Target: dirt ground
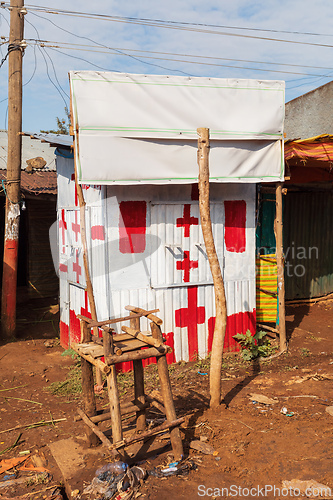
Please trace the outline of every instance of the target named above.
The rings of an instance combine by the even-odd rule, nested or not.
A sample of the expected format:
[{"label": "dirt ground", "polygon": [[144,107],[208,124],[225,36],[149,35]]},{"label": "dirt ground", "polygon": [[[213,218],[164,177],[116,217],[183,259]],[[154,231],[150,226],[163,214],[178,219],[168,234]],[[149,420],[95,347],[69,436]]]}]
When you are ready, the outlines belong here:
[{"label": "dirt ground", "polygon": [[[332,382],[333,378],[333,301],[328,301],[308,306],[287,306],[287,326],[290,339],[289,352],[269,361],[244,362],[239,354],[225,355],[224,362],[222,388],[223,402],[217,410],[209,410],[209,367],[206,361],[175,364],[169,368],[177,415],[186,417],[181,429],[186,456],[195,460],[197,468],[184,477],[173,476],[166,478],[149,477],[140,488],[141,498],[159,500],[226,497],[239,498],[247,497],[286,498],[297,496],[282,489],[283,481],[298,480],[314,480],[333,489],[332,439],[333,417],[326,410],[333,402]],[[49,444],[72,437],[85,448],[85,424],[74,421],[77,407],[82,407],[80,394],[55,395],[49,390],[53,383],[65,382],[75,362],[69,355],[64,356],[56,334],[58,317],[48,311],[48,306],[31,304],[20,308],[19,335],[15,342],[1,343],[0,348],[0,460],[22,456],[21,452],[28,451],[50,471],[51,476],[6,488],[5,473],[0,474],[0,499],[19,498],[36,499],[51,498],[56,485],[64,485],[64,479],[50,451]],[[93,464],[89,461],[79,470],[72,488],[80,492],[76,498],[80,498],[84,485],[91,482],[95,469],[108,461],[104,448],[100,447]],[[141,465],[148,469],[172,461],[171,449],[165,447],[162,454],[148,457]],[[214,455],[206,455],[189,448],[189,442],[200,438],[215,449]],[[131,376],[126,374],[118,377],[123,399],[131,399]],[[156,388],[157,378],[155,365],[150,365],[145,371],[147,389]],[[105,390],[98,400],[99,409],[107,405],[107,395]],[[261,398],[252,394],[266,396],[275,400],[269,404],[262,404],[256,400]],[[154,412],[147,413],[152,422],[162,416]],[[34,473],[18,471],[17,479]],[[310,498],[322,498],[315,490]],[[128,418],[125,423],[131,429],[132,419]],[[169,442],[161,437],[161,447]],[[284,406],[288,410],[286,415],[280,411]]]}]

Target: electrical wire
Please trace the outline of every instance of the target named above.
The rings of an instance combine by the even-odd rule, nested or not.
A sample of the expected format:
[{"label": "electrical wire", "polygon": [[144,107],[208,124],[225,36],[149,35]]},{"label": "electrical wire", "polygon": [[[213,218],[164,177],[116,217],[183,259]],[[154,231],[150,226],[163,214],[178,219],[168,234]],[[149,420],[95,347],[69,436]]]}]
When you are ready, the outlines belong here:
[{"label": "electrical wire", "polygon": [[[65,107],[68,108],[68,104],[63,96],[62,92],[61,92],[57,86],[53,81],[50,76],[49,71],[48,64],[45,56],[41,47],[37,44],[37,47],[41,53],[42,56],[44,60],[46,66],[46,70],[48,78],[51,83],[56,89],[61,97],[65,104]],[[26,22],[32,26],[35,30],[37,34],[38,39],[40,40],[40,36],[38,31],[36,27],[29,21],[26,18],[25,21]],[[63,89],[60,86],[61,90]]]},{"label": "electrical wire", "polygon": [[62,91],[66,96],[69,100],[70,98],[70,97],[67,93],[63,88],[60,83],[58,79],[54,64],[52,59],[46,50],[45,49],[45,54],[46,54],[50,61],[54,72],[55,78],[59,86]]},{"label": "electrical wire", "polygon": [[[50,9],[46,7],[30,6],[26,6],[28,11],[36,10],[40,12],[44,12],[50,14],[65,15],[74,17],[78,17],[94,19],[102,19],[114,22],[124,23],[168,29],[202,33],[219,35],[237,37],[278,42],[283,43],[299,44],[304,45],[332,48],[333,45],[298,41],[267,37],[261,37],[253,35],[249,35],[223,32],[197,28],[193,28],[186,26],[186,23],[180,23],[173,25],[166,23],[172,23],[168,21],[148,20],[147,21],[139,18],[128,18],[117,16],[112,16],[99,14],[95,14],[73,11]],[[3,5],[4,8],[9,6]],[[297,34],[296,32],[292,34]]]},{"label": "electrical wire", "polygon": [[[78,35],[63,28],[59,26],[55,23],[49,19],[46,18],[35,13],[32,13],[33,15],[49,22],[56,27],[61,30],[78,38],[85,39],[99,46],[104,48],[108,48],[108,47],[95,41],[88,37],[84,36]],[[129,57],[138,62],[149,65],[154,66],[167,71],[176,71],[186,75],[187,76],[189,76],[188,73],[184,72],[180,70],[172,70],[163,66],[143,61],[136,57],[128,54],[126,54],[119,50],[118,52],[123,55],[125,55]]]},{"label": "electrical wire", "polygon": [[[308,74],[308,73],[284,70],[271,69],[241,66],[225,64],[209,63],[210,62],[193,61],[181,59],[174,59],[163,57],[152,56],[148,56],[142,55],[141,57],[145,59],[154,59],[166,61],[176,62],[180,62],[186,64],[204,65],[205,66],[222,67],[239,69],[243,70],[258,71],[284,74],[305,75],[311,77],[324,77],[327,75],[315,74]],[[81,49],[76,47],[72,48],[67,46],[65,47],[61,47],[57,45],[48,45],[43,42],[41,47],[45,47],[54,49],[58,49],[60,48],[68,50],[74,50],[87,52],[87,49]],[[89,52],[93,52],[101,54],[104,53],[109,53],[109,52],[98,50],[94,50],[90,49]],[[125,56],[132,57],[125,53],[114,53],[111,55]],[[324,68],[327,69],[331,69],[333,72],[333,68]],[[59,51],[60,53],[65,54],[64,52]],[[182,73],[189,74],[182,71]],[[146,61],[140,61],[144,63]]]},{"label": "electrical wire", "polygon": [[32,80],[36,72],[37,68],[37,61],[36,50],[36,46],[35,44],[33,48],[34,50],[34,61],[35,63],[33,73],[29,80],[23,84],[23,87],[27,86]]},{"label": "electrical wire", "polygon": [[297,35],[316,36],[322,36],[333,37],[332,33],[328,34],[309,32],[294,31],[257,28],[234,26],[222,25],[203,23],[196,23],[181,21],[174,21],[158,19],[144,18],[120,16],[114,16],[103,14],[98,14],[58,9],[51,9],[48,7],[32,5],[26,5],[25,7],[29,10],[35,10],[47,13],[67,15],[88,16],[105,20],[120,20],[129,22],[156,23],[162,24],[161,23],[173,25],[195,26],[215,28],[228,29],[265,32],[272,33],[280,33]]},{"label": "electrical wire", "polygon": [[[138,49],[124,48],[112,47],[100,44],[94,41],[95,45],[77,44],[70,42],[61,42],[41,39],[40,42],[47,47],[51,47],[74,50],[78,47],[84,48],[87,51],[101,53],[108,53],[104,51],[94,51],[88,50],[96,45],[100,45],[111,51],[115,51],[120,52],[125,55],[129,52],[139,52],[141,57],[146,58],[145,54],[170,55],[172,56],[211,60],[220,60],[260,64],[282,66],[315,69],[333,70],[333,68],[327,67],[296,64],[277,62],[238,59],[234,58],[227,58],[216,56],[212,56],[188,54],[163,52],[153,51]],[[26,42],[36,42],[36,39],[28,39],[27,37]],[[182,62],[192,62],[187,60]],[[160,58],[168,60],[167,58]],[[68,32],[74,35],[74,33]]]},{"label": "electrical wire", "polygon": [[[110,71],[110,69],[106,68],[100,66],[95,64],[88,60],[80,57],[71,55],[61,51],[53,47],[48,47],[49,49],[59,53],[68,57],[83,61],[95,67],[104,71]],[[114,70],[111,71],[118,72],[120,71]]]}]

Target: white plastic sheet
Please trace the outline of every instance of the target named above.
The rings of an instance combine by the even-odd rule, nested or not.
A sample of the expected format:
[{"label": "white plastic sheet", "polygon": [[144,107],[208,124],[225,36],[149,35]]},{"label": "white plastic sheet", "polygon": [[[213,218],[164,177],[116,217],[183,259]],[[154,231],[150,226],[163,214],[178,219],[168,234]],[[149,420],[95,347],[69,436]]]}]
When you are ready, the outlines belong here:
[{"label": "white plastic sheet", "polygon": [[245,182],[276,181],[283,179],[284,82],[277,81],[238,80],[146,75],[132,75],[119,73],[82,71],[70,73],[73,117],[76,134],[76,156],[80,183],[121,184],[149,183],[153,184],[174,183],[190,183],[196,180],[198,170],[196,157],[197,141],[197,128],[206,127],[210,129],[211,145],[210,166],[211,178],[216,182]]}]

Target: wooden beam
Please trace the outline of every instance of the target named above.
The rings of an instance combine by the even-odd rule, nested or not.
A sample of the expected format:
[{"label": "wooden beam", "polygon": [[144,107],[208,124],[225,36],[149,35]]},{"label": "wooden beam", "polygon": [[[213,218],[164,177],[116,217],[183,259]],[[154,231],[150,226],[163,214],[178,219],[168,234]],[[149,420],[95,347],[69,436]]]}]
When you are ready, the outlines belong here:
[{"label": "wooden beam", "polygon": [[[129,320],[131,320],[132,316],[126,316],[124,317],[118,318],[100,321],[98,322],[90,319],[89,324],[90,327],[98,327],[110,324],[113,324]],[[139,318],[143,316],[142,312],[134,315],[133,317]],[[156,309],[151,311],[146,312],[150,315],[152,313],[160,311],[158,310],[160,309]]]},{"label": "wooden beam", "polygon": [[[166,356],[161,356],[157,361],[159,379],[160,383],[160,387],[164,405],[166,417],[169,422],[175,421],[177,417],[176,415],[172,393]],[[174,427],[170,434],[171,442],[175,460],[179,460],[184,456],[183,447],[179,427]],[[162,342],[162,335],[160,327],[156,323],[152,322],[150,325],[153,337]]]},{"label": "wooden beam", "polygon": [[[93,365],[87,360],[81,357],[81,366],[82,388],[84,408],[85,414],[89,417],[95,416],[97,412],[96,409],[96,401],[95,397],[94,388]],[[100,441],[95,432],[91,432],[91,428],[89,425],[86,429],[87,439],[90,446],[94,446],[99,445]],[[81,330],[81,336],[85,342],[89,342],[91,339],[91,330],[87,328],[87,324],[83,321],[80,322]]]},{"label": "wooden beam", "polygon": [[199,188],[199,202],[201,225],[203,235],[208,259],[214,284],[215,302],[216,316],[211,354],[210,377],[210,407],[217,407],[221,401],[221,382],[222,360],[227,319],[226,299],[223,279],[214,241],[210,213],[209,188],[209,129],[200,127],[197,131],[199,136],[198,141]]},{"label": "wooden beam", "polygon": [[163,346],[163,342],[161,342],[158,340],[153,338],[153,337],[145,335],[145,333],[150,333],[148,332],[141,332],[137,329],[129,327],[123,326],[121,330],[128,334],[149,345],[156,347],[157,349]]},{"label": "wooden beam", "polygon": [[276,183],[276,214],[274,224],[274,229],[276,241],[277,272],[278,286],[279,323],[278,327],[280,340],[280,352],[287,351],[288,347],[286,337],[285,307],[285,291],[284,268],[283,241],[283,213],[282,190],[283,182]]},{"label": "wooden beam", "polygon": [[[117,376],[116,369],[115,365],[112,365],[110,371],[107,375],[107,386],[109,399],[111,420],[112,430],[112,437],[113,443],[120,441],[123,437],[121,418],[120,404],[117,383]],[[113,342],[112,335],[105,331],[103,331],[103,343],[105,360],[109,356],[113,355]]]},{"label": "wooden beam", "polygon": [[[141,314],[141,315],[146,317],[151,321],[152,321],[158,325],[162,325],[163,323],[163,321],[152,313],[152,311],[147,311],[141,308],[135,307],[128,305],[129,306],[125,306],[125,309],[137,314]],[[157,310],[153,312],[156,312],[160,310]]]},{"label": "wooden beam", "polygon": [[164,345],[157,349],[153,347],[136,351],[132,351],[126,352],[119,356],[113,355],[108,356],[105,358],[108,365],[110,365],[126,361],[130,361],[138,359],[146,359],[150,357],[158,357],[163,356],[167,353],[171,353],[173,349],[169,346]]},{"label": "wooden beam", "polygon": [[[145,404],[144,377],[144,372],[142,360],[138,359],[139,360],[133,360],[134,384],[134,393],[135,401],[141,404],[141,405]],[[146,412],[144,407],[143,409],[136,411],[136,428],[137,432],[145,431],[146,427]],[[131,313],[130,328],[131,331],[138,332],[140,331],[140,318],[137,318],[135,313]]]},{"label": "wooden beam", "polygon": [[170,428],[177,428],[179,433],[179,429],[178,426],[186,420],[183,416],[182,418],[176,419],[170,422],[166,422],[148,431],[139,434],[135,434],[130,438],[125,439],[117,443],[114,443],[111,447],[111,449],[117,449],[151,437],[152,436],[164,431]]}]

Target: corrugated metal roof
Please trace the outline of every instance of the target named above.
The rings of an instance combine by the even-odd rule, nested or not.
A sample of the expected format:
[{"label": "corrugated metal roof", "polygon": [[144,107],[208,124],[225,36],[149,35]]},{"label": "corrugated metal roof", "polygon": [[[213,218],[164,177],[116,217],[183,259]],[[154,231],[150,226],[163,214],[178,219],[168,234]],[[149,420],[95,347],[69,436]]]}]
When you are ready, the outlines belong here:
[{"label": "corrugated metal roof", "polygon": [[[21,191],[25,193],[37,195],[44,194],[48,194],[57,195],[57,177],[55,171],[36,171],[30,174],[22,170],[21,175]],[[0,183],[2,180],[6,180],[6,170],[0,170]]]},{"label": "corrugated metal roof", "polygon": [[[41,140],[36,140],[28,136],[22,135],[22,162],[21,169],[24,170],[27,168],[27,160],[39,157],[43,158],[46,162],[46,164],[42,171],[56,171],[55,158],[55,147],[50,147],[50,144],[41,142]],[[0,130],[0,169],[6,169],[7,167],[8,136],[6,130]]]},{"label": "corrugated metal roof", "polygon": [[63,147],[72,147],[73,143],[73,137],[69,135],[61,134],[55,134],[35,133],[31,133],[25,132],[24,135],[29,136],[31,138],[40,140],[43,143],[48,143],[53,146],[58,147],[58,146]]}]

